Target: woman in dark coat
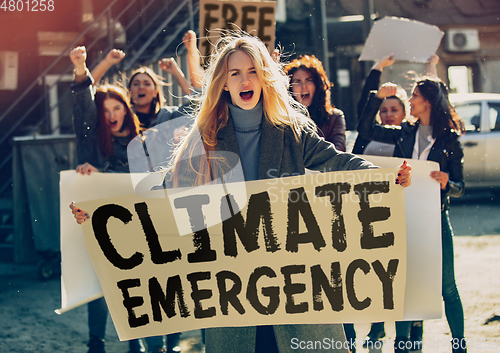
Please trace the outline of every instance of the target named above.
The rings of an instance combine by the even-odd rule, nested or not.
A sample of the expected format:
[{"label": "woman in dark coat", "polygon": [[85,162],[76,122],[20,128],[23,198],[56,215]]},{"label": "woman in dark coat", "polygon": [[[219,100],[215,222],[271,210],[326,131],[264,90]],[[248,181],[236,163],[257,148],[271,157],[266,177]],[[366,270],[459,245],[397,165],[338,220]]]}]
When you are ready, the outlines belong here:
[{"label": "woman in dark coat", "polygon": [[[462,303],[456,286],[454,272],[453,233],[449,218],[449,197],[461,197],[464,191],[463,168],[463,151],[459,138],[461,131],[461,123],[449,101],[447,88],[441,80],[432,78],[422,78],[416,82],[410,100],[410,115],[418,119],[415,123],[403,122],[401,126],[383,126],[376,123],[375,117],[384,98],[395,94],[397,86],[389,83],[382,86],[376,94],[371,92],[357,128],[362,137],[376,141],[395,144],[394,157],[420,159],[434,161],[439,163],[440,170],[432,172],[430,176],[439,183],[441,191],[442,215],[442,292],[445,305],[445,312],[452,336],[453,353],[466,352],[466,342],[464,338],[464,317]],[[396,323],[396,334],[395,349],[400,352],[408,339],[411,321]]]}]

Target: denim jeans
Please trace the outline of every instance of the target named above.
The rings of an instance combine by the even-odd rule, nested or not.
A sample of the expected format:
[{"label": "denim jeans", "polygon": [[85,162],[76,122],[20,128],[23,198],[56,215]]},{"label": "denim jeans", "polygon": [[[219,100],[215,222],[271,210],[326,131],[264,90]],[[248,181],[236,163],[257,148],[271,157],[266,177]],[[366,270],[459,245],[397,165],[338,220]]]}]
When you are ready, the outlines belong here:
[{"label": "denim jeans", "polygon": [[[97,338],[101,340],[105,340],[106,327],[108,312],[108,308],[104,296],[88,303],[88,319],[89,335]],[[158,347],[164,347],[164,336],[154,336],[145,338],[149,348]],[[180,333],[176,333],[168,336],[167,345],[172,348],[178,345]]]},{"label": "denim jeans", "polygon": [[443,264],[442,287],[442,293],[445,305],[445,313],[453,338],[460,338],[464,337],[464,315],[462,303],[456,286],[454,268],[453,232],[451,226],[449,218],[449,213],[447,210],[442,212],[442,248]]},{"label": "denim jeans", "polygon": [[105,336],[108,311],[107,305],[104,297],[102,297],[88,303],[88,319],[89,335],[95,337],[99,339],[104,340]]},{"label": "denim jeans", "polygon": [[[451,226],[448,209],[441,212],[442,236],[442,294],[445,305],[445,313],[451,333],[453,338],[464,338],[464,315],[462,303],[456,286],[454,268],[453,232]],[[410,331],[411,321],[396,322],[396,336],[408,336]]]},{"label": "denim jeans", "polygon": [[155,336],[147,337],[143,339],[145,340],[149,350],[152,350],[153,348],[164,347],[165,345],[165,337],[166,337],[166,344],[167,352],[172,352],[172,349],[179,345],[180,337],[181,333],[175,333],[165,336]]}]

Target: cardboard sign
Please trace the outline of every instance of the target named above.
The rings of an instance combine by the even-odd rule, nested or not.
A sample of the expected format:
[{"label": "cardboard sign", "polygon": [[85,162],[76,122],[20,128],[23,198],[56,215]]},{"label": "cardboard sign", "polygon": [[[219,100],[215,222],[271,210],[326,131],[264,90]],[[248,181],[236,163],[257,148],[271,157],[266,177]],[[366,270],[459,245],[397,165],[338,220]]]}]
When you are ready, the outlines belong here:
[{"label": "cardboard sign", "polygon": [[[436,162],[412,160],[412,185],[405,189],[405,201],[407,232],[407,281],[405,295],[404,320],[432,319],[441,317],[442,311],[441,288],[441,271],[440,200],[439,185],[429,176],[430,172],[440,168]],[[102,291],[85,244],[82,227],[76,223],[68,207],[71,201],[86,201],[133,193],[137,180],[143,179],[145,175],[109,174],[96,173],[89,176],[83,176],[71,170],[61,172],[60,188],[61,250],[62,255],[61,296],[61,308],[55,311],[60,314],[102,296]],[[402,160],[395,158],[368,156],[363,156],[375,164],[387,168],[394,168],[402,164]]]},{"label": "cardboard sign", "polygon": [[[379,169],[316,174],[232,184],[226,189],[213,185],[182,189],[160,190],[152,193],[163,193],[164,197],[145,198],[134,194],[113,198],[83,202],[76,204],[91,214],[91,219],[83,224],[86,244],[119,336],[122,340],[209,327],[224,327],[278,324],[359,322],[402,320],[406,279],[406,234],[404,188],[394,183],[397,169]],[[219,213],[220,223],[203,229],[207,212]],[[184,227],[187,220],[195,232],[180,237],[178,228]]]},{"label": "cardboard sign", "polygon": [[224,35],[224,31],[243,31],[259,38],[271,52],[275,47],[275,25],[276,1],[236,1],[214,0],[200,0],[200,44],[199,48],[201,52],[202,57],[208,57],[220,37]]},{"label": "cardboard sign", "polygon": [[430,25],[420,22],[403,18],[391,17],[386,17],[375,22],[366,41],[361,55],[359,61],[368,60],[378,61],[391,54],[394,54],[393,59],[425,63],[436,51],[444,34],[437,26]]},{"label": "cardboard sign", "polygon": [[[423,160],[408,160],[412,168],[412,183],[410,187],[405,188],[407,243],[407,278],[405,296],[405,305],[404,320],[420,320],[438,318],[442,316],[442,281],[441,216],[440,184],[429,176],[431,172],[440,170],[438,162]],[[404,159],[400,158],[363,155],[362,157],[382,168],[396,168],[402,164]]]}]

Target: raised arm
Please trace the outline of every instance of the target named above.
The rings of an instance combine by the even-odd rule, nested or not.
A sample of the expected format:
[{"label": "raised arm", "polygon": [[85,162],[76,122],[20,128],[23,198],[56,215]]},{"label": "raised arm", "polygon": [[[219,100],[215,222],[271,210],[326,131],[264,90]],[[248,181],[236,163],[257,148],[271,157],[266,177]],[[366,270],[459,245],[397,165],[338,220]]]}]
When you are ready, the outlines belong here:
[{"label": "raised arm", "polygon": [[197,42],[196,33],[191,30],[186,32],[183,38],[183,42],[186,47],[188,54],[187,56],[189,72],[191,83],[196,89],[201,89],[203,81],[204,75],[204,71],[200,64],[201,60],[200,53],[197,47]]},{"label": "raised arm", "polygon": [[73,98],[73,121],[75,133],[77,137],[77,147],[78,163],[82,164],[86,162],[95,164],[98,152],[97,118],[97,109],[94,100],[94,94],[92,91],[92,78],[85,64],[86,56],[86,51],[85,47],[77,47],[70,52],[70,58],[74,65],[75,69],[75,81],[71,87]]},{"label": "raised arm", "polygon": [[434,54],[428,59],[427,64],[426,71],[426,75],[431,77],[438,78],[437,69],[437,65],[439,61],[439,56],[436,54]]},{"label": "raised arm", "polygon": [[397,90],[397,85],[390,83],[384,83],[376,93],[370,93],[367,103],[362,112],[358,124],[357,128],[359,135],[366,139],[385,143],[394,144],[401,135],[401,128],[398,126],[383,126],[377,123],[375,119],[381,104],[384,98],[393,96]]},{"label": "raised arm", "polygon": [[86,61],[87,55],[85,46],[81,46],[73,49],[70,53],[70,58],[74,66],[75,83],[83,82],[87,77],[89,73],[86,65]]},{"label": "raised arm", "polygon": [[372,68],[372,70],[377,70],[381,72],[383,72],[383,70],[384,68],[392,65],[395,61],[393,58],[394,54],[391,54],[383,58],[375,64]]},{"label": "raised arm", "polygon": [[174,58],[163,58],[159,63],[162,70],[172,75],[181,88],[184,95],[190,95],[194,90],[187,80],[184,74],[178,65]]},{"label": "raised arm", "polygon": [[396,61],[392,59],[393,57],[393,53],[383,58],[376,63],[372,68],[368,76],[365,81],[362,91],[360,99],[358,103],[358,121],[362,111],[367,101],[369,93],[374,90],[378,90],[380,83],[380,78],[384,68],[390,66]]},{"label": "raised arm", "polygon": [[96,134],[97,122],[97,109],[94,100],[94,94],[91,87],[93,82],[92,77],[87,68],[86,63],[86,59],[87,55],[85,47],[81,46],[73,49],[70,53],[70,58],[74,65],[75,80],[71,87],[72,95],[73,93],[73,113],[75,133],[76,133],[79,143],[92,139],[90,143],[94,143],[92,136]]},{"label": "raised arm", "polygon": [[95,68],[91,72],[94,79],[94,85],[99,83],[102,78],[109,68],[118,63],[125,57],[125,53],[118,49],[112,49],[101,62],[99,62]]}]

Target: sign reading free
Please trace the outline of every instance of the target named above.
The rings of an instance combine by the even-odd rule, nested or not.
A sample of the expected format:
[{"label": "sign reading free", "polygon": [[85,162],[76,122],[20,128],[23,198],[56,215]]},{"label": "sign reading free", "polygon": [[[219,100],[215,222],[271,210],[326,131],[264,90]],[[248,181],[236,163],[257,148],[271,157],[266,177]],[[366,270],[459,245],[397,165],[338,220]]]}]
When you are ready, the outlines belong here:
[{"label": "sign reading free", "polygon": [[275,23],[276,2],[272,1],[235,1],[213,0],[200,0],[200,52],[203,57],[210,55],[212,48],[221,36],[224,31],[244,31],[261,39],[270,51],[274,49],[275,37]]}]

